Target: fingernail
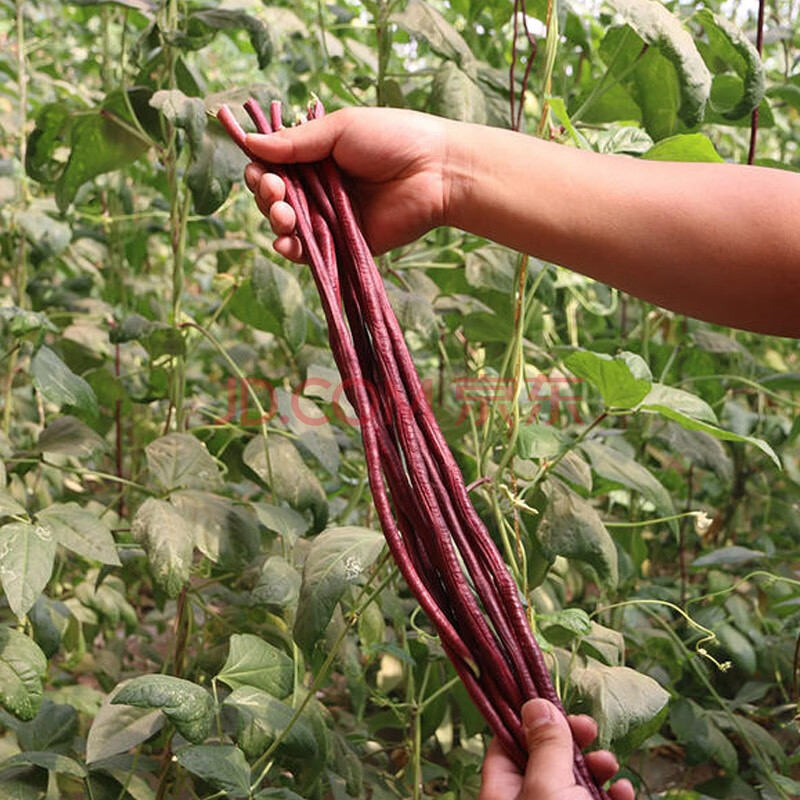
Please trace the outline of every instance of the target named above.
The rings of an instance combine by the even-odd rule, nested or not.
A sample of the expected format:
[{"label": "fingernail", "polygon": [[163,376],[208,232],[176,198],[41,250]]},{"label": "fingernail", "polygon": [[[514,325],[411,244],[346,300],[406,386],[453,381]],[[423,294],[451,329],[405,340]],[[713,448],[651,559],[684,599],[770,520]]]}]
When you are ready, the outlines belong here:
[{"label": "fingernail", "polygon": [[529,701],[523,707],[522,712],[523,724],[529,731],[546,725],[553,724],[556,720],[557,709],[548,701],[541,698],[537,698]]}]

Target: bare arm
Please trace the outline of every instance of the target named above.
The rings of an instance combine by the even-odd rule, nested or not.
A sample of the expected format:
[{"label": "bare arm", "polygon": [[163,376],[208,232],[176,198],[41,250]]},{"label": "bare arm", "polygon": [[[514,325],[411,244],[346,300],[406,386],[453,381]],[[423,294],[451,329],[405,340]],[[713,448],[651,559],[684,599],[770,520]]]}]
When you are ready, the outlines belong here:
[{"label": "bare arm", "polygon": [[451,175],[446,220],[451,224],[578,271],[654,303],[685,314],[736,327],[786,336],[800,336],[800,175],[778,170],[722,164],[652,162],[621,156],[598,155],[495,129],[469,126],[468,134],[453,141],[447,162]]},{"label": "bare arm", "polygon": [[[269,137],[252,137],[251,145],[268,161],[310,161],[331,155],[348,175],[370,244],[377,253],[408,242],[439,224],[452,225],[585,274],[671,310],[718,323],[771,334],[800,337],[800,185],[800,175],[778,170],[723,164],[652,162],[629,157],[594,154],[500,129],[455,122],[413,112],[390,109],[351,109]],[[278,236],[276,248],[294,260],[301,258],[299,244],[293,236],[294,214],[282,200],[281,182],[251,164],[245,177]]]}]

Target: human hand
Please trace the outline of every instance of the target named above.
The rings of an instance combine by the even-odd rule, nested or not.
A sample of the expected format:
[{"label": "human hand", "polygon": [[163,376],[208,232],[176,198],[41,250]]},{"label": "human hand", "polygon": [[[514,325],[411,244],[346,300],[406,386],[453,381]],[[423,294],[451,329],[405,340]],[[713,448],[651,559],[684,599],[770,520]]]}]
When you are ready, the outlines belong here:
[{"label": "human hand", "polygon": [[[343,173],[367,240],[374,253],[379,254],[412,241],[445,221],[449,188],[444,169],[447,158],[447,134],[453,123],[438,117],[397,109],[355,108],[338,111],[319,119],[267,135],[249,135],[247,141],[250,150],[269,164],[312,162],[331,156]],[[279,253],[294,261],[303,261],[302,247],[295,233],[296,216],[285,200],[285,187],[281,179],[254,161],[246,167],[245,178],[248,188],[254,192],[260,210],[268,218],[277,237],[274,246]]]},{"label": "human hand", "polygon": [[[495,739],[491,742],[484,761],[482,784],[479,800],[590,800],[589,792],[575,784],[573,772],[573,738],[582,749],[597,737],[597,725],[591,717],[581,715],[565,718],[548,700],[536,699],[528,702],[522,708],[522,719],[530,755],[524,776]],[[618,770],[617,759],[609,751],[595,751],[585,756],[589,769],[598,781],[603,782],[610,779]],[[634,800],[634,791],[630,781],[623,779],[616,782],[608,792],[612,800]]]}]

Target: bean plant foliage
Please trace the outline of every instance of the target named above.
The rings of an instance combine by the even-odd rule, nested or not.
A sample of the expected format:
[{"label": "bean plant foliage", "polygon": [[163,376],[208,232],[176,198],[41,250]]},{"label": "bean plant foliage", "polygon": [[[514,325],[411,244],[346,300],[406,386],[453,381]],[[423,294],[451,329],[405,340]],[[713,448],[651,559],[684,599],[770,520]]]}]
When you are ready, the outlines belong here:
[{"label": "bean plant foliage", "polygon": [[[756,164],[800,170],[800,37],[793,0],[768,3],[760,55],[755,5],[644,0],[502,2],[178,0],[0,0],[0,584],[0,798],[476,798],[488,731],[387,553],[371,502],[359,432],[330,353],[320,304],[308,271],[275,255],[268,229],[241,181],[244,159],[213,116],[220,105],[277,98],[300,114],[315,96],[329,108],[389,104],[506,128],[625,158],[746,162],[757,108]],[[798,700],[800,437],[800,370],[795,343],[704,324],[642,303],[603,285],[458,231],[440,228],[378,263],[437,419],[516,581],[565,706],[598,719],[600,745],[613,748],[642,798],[788,798],[800,795]]]}]

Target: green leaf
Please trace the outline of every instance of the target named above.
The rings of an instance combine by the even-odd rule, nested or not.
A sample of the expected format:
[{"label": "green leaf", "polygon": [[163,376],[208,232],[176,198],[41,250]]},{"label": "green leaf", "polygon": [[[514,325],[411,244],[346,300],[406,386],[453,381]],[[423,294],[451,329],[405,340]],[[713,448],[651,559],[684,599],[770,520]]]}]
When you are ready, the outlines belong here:
[{"label": "green leaf", "polygon": [[63,415],[58,417],[45,427],[40,434],[36,443],[35,452],[46,453],[57,453],[79,457],[90,457],[96,450],[107,449],[107,444],[99,435],[79,419],[69,415]]},{"label": "green leaf", "polygon": [[700,420],[694,419],[674,409],[658,404],[654,404],[642,409],[645,411],[658,413],[676,422],[688,430],[701,431],[721,440],[745,443],[755,446],[767,455],[780,470],[781,463],[778,457],[770,445],[760,438],[742,435],[714,426]]},{"label": "green leaf", "polygon": [[738,566],[747,563],[765,558],[767,554],[765,552],[736,545],[720,548],[696,558],[690,565],[693,568],[701,568],[714,567],[723,565]]},{"label": "green leaf", "polygon": [[368,528],[352,526],[327,529],[314,540],[304,563],[303,578],[294,629],[295,640],[305,652],[310,653],[330,622],[335,608],[348,584],[358,581],[378,557],[384,546],[385,540],[381,534]]},{"label": "green leaf", "polygon": [[196,546],[210,559],[225,569],[238,569],[248,564],[259,554],[260,540],[256,517],[249,509],[226,498],[204,492],[192,490],[183,490],[171,493],[170,501],[177,509],[187,524],[194,532]]},{"label": "green leaf", "polygon": [[108,526],[94,514],[79,507],[77,503],[72,502],[67,504],[52,504],[36,514],[37,522],[46,524],[52,531],[60,544],[86,558],[117,566],[121,563],[117,554],[114,538]]},{"label": "green leaf", "polygon": [[292,509],[275,506],[264,503],[253,503],[252,505],[261,524],[283,538],[288,545],[293,545],[299,537],[307,531],[309,526],[305,518]]},{"label": "green leaf", "polygon": [[517,452],[520,457],[528,459],[550,458],[560,453],[563,447],[563,442],[559,432],[555,430],[553,426],[535,423],[530,423],[519,426],[517,441]]},{"label": "green leaf", "polygon": [[202,100],[196,97],[188,97],[178,89],[161,90],[154,93],[150,100],[150,106],[160,111],[173,125],[186,131],[188,141],[193,150],[199,147],[202,143],[202,137],[206,127],[206,113],[205,106]]},{"label": "green leaf", "polygon": [[444,61],[435,73],[430,96],[429,107],[432,113],[452,119],[479,124],[485,124],[487,120],[486,102],[481,87],[452,61]]},{"label": "green leaf", "polygon": [[705,29],[712,50],[734,68],[743,82],[742,96],[734,107],[727,110],[721,109],[725,118],[734,120],[748,115],[761,104],[765,89],[765,73],[761,58],[755,46],[739,27],[735,26],[725,18],[706,9],[701,9],[694,14]]},{"label": "green leaf", "polygon": [[39,252],[41,256],[46,258],[60,255],[68,246],[72,237],[72,231],[69,225],[56,219],[44,212],[32,208],[16,214],[16,221],[29,240]]},{"label": "green leaf", "polygon": [[295,392],[290,393],[278,387],[275,392],[279,417],[296,436],[299,446],[312,454],[328,473],[335,476],[339,474],[340,452],[333,426],[328,422],[326,416],[314,401]]},{"label": "green leaf", "polygon": [[47,671],[47,660],[44,654],[32,639],[13,629],[5,626],[0,626],[0,703],[3,708],[21,720],[32,720],[37,714],[42,704],[43,692],[43,680]]},{"label": "green leaf", "polygon": [[586,711],[598,721],[599,730],[597,744],[602,748],[612,747],[613,743],[625,742],[628,752],[637,732],[639,739],[652,733],[660,727],[662,716],[666,711],[669,695],[658,683],[648,676],[623,666],[608,666],[591,658],[585,659],[578,656],[569,672],[570,683],[582,701]]},{"label": "green leaf", "polygon": [[[0,488],[0,517],[11,515],[27,517],[28,515],[26,508],[22,505],[4,488]],[[3,474],[3,480],[1,486],[5,484],[5,477]]]},{"label": "green leaf", "polygon": [[191,434],[171,433],[152,441],[144,450],[150,474],[165,491],[169,492],[176,489],[188,489],[211,490],[222,488],[223,483],[216,463],[204,444]]},{"label": "green leaf", "polygon": [[255,264],[250,278],[236,292],[230,304],[231,311],[237,318],[260,329],[274,333],[284,339],[295,352],[305,343],[307,321],[305,303],[301,287],[297,279],[293,273],[266,260],[259,260]]},{"label": "green leaf", "polygon": [[9,606],[19,619],[23,619],[45,587],[51,576],[56,549],[56,541],[49,526],[40,523],[34,524],[14,521],[0,528],[0,578]]},{"label": "green leaf", "polygon": [[77,710],[69,705],[60,704],[46,700],[35,718],[16,727],[17,741],[21,749],[27,751],[60,751],[72,748],[74,737],[78,734],[80,721]]},{"label": "green leaf", "polygon": [[86,741],[86,762],[90,764],[103,760],[119,753],[124,753],[152,736],[162,728],[164,723],[164,716],[159,710],[114,705],[114,700],[126,684],[121,684],[113,689],[93,719]]},{"label": "green leaf", "polygon": [[391,16],[392,21],[412,36],[424,38],[433,51],[450,61],[454,62],[474,79],[476,70],[476,59],[463,37],[442,15],[433,5],[422,0],[408,0],[404,7],[394,11]]},{"label": "green leaf", "polygon": [[35,128],[28,138],[25,157],[25,167],[29,176],[40,183],[51,183],[55,181],[63,165],[53,158],[57,149],[62,146],[72,122],[70,111],[64,104],[56,102],[44,105],[37,115]]},{"label": "green leaf", "polygon": [[27,765],[38,766],[54,772],[81,778],[86,777],[87,772],[84,766],[70,757],[53,752],[45,752],[29,751],[18,753],[8,758],[0,764],[0,772],[18,765]]},{"label": "green leaf", "polygon": [[155,581],[171,597],[176,597],[189,579],[194,543],[194,533],[178,510],[168,502],[149,497],[139,508],[133,520],[131,528],[134,538],[142,544],[147,555]]},{"label": "green leaf", "polygon": [[695,419],[713,424],[718,424],[717,417],[711,406],[698,396],[686,391],[655,382],[650,391],[642,402],[642,408],[648,409],[652,406],[665,406]]},{"label": "green leaf", "polygon": [[49,347],[41,346],[31,361],[31,370],[34,384],[46,400],[62,408],[67,407],[83,412],[93,418],[98,418],[98,405],[96,396],[87,382],[79,376],[74,374],[60,358]]},{"label": "green leaf", "polygon": [[311,510],[314,520],[314,530],[320,530],[325,524],[328,517],[328,507],[326,494],[321,484],[316,476],[303,461],[294,445],[284,437],[270,436],[268,447],[271,469],[271,477],[267,464],[263,436],[257,436],[248,443],[243,454],[244,463],[267,485],[271,487],[276,496],[286,501],[294,508],[299,511]]},{"label": "green leaf", "polygon": [[649,160],[693,162],[703,162],[722,163],[723,159],[719,155],[710,140],[702,134],[680,134],[663,139],[643,154],[642,158]]},{"label": "green leaf", "polygon": [[234,182],[241,179],[247,159],[230,139],[216,120],[211,120],[204,131],[199,146],[193,149],[190,162],[186,174],[186,183],[191,192],[195,210],[198,214],[205,215],[213,214],[227,198]]},{"label": "green leaf", "polygon": [[259,69],[265,69],[271,61],[273,48],[268,26],[258,18],[239,9],[208,9],[193,12],[188,18],[187,33],[190,40],[199,40],[192,44],[193,49],[205,46],[216,32],[243,29],[247,32],[251,44],[256,54]]},{"label": "green leaf", "polygon": [[612,4],[647,45],[658,48],[663,56],[674,68],[679,80],[681,96],[680,117],[689,128],[701,122],[711,86],[711,75],[701,57],[692,37],[683,27],[679,19],[657,0],[610,0]]},{"label": "green leaf", "polygon": [[516,256],[510,249],[493,245],[487,245],[467,253],[465,260],[465,276],[469,285],[477,289],[491,289],[509,295],[514,289],[515,267]]},{"label": "green leaf", "polygon": [[652,388],[652,377],[648,367],[641,357],[629,352],[623,352],[616,356],[582,350],[570,353],[565,360],[566,365],[576,376],[588,379],[600,392],[607,407],[615,408],[633,408],[639,404]]},{"label": "green leaf", "polygon": [[283,608],[295,606],[299,597],[300,588],[302,580],[297,570],[285,559],[279,556],[271,556],[264,564],[261,572],[251,593],[252,599],[256,604],[277,606]]},{"label": "green leaf", "polygon": [[[593,470],[604,478],[639,492],[654,505],[660,516],[671,516],[676,513],[670,494],[654,476],[644,466],[612,447],[597,441],[584,441],[580,447],[590,460]],[[674,521],[671,526],[675,529]]]},{"label": "green leaf", "polygon": [[267,692],[279,698],[285,698],[292,692],[294,681],[294,664],[291,658],[284,653],[258,637],[250,634],[235,634],[231,636],[228,657],[217,677],[233,689],[243,686],[251,686]]},{"label": "green leaf", "polygon": [[98,586],[94,576],[91,572],[84,581],[75,586],[75,595],[82,605],[93,610],[112,627],[116,627],[120,621],[124,622],[127,629],[131,631],[136,629],[138,622],[136,611],[126,598],[126,586],[122,579],[115,575],[108,575]]},{"label": "green leaf", "polygon": [[287,756],[306,760],[315,759],[318,751],[317,742],[307,713],[302,714],[289,729],[290,722],[295,713],[292,707],[262,690],[251,687],[238,687],[225,699],[224,705],[234,708],[238,713],[237,742],[248,758],[258,758],[281,735],[283,740],[279,749]]},{"label": "green leaf", "polygon": [[616,587],[618,579],[618,558],[615,544],[595,509],[581,497],[557,481],[548,481],[545,486],[548,503],[537,532],[538,539],[545,557],[552,561],[559,555],[585,562],[593,568],[604,585],[610,588]]},{"label": "green leaf", "polygon": [[194,745],[178,750],[175,755],[178,763],[186,769],[229,797],[248,797],[250,792],[250,768],[242,751],[234,745],[220,744],[216,745]]},{"label": "green leaf", "polygon": [[56,184],[56,198],[59,208],[63,211],[70,205],[81,186],[98,175],[120,169],[134,162],[149,149],[150,141],[143,133],[137,132],[122,91],[116,90],[107,96],[102,107],[76,115],[70,130],[71,152],[67,163]]},{"label": "green leaf", "polygon": [[167,675],[142,675],[125,684],[111,701],[113,705],[122,704],[130,705],[138,708],[161,709],[185,739],[195,744],[203,742],[210,732],[214,709],[213,699],[205,689],[189,681]]}]

